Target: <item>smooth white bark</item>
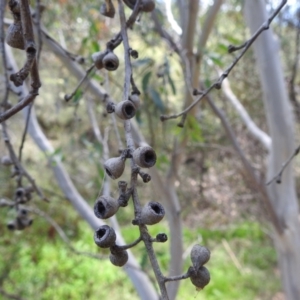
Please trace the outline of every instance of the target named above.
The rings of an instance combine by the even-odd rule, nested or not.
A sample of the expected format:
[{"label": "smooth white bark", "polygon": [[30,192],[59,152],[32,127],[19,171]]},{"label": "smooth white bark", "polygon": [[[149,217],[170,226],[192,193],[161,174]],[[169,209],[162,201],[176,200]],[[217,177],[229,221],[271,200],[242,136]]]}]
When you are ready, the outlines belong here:
[{"label": "smooth white bark", "polygon": [[[294,123],[291,106],[289,102],[288,96],[284,80],[284,74],[281,66],[279,54],[279,47],[278,43],[275,39],[271,28],[263,33],[261,35],[254,44],[254,52],[264,95],[263,100],[271,138],[272,138],[272,145],[268,162],[268,167],[267,178],[271,178],[280,170],[281,166],[288,158],[295,149],[294,140]],[[275,242],[277,250],[283,286],[287,299],[292,300],[300,300],[300,287],[299,283],[300,273],[300,229],[298,200],[296,194],[292,162],[284,171],[281,185],[274,182],[268,186],[268,193],[273,205],[275,211],[283,227],[283,233],[281,234],[275,231]],[[264,0],[246,0],[245,5],[245,15],[247,23],[252,33],[268,18]]]},{"label": "smooth white bark", "polygon": [[231,89],[230,84],[227,78],[223,81],[222,86],[222,91],[225,96],[233,106],[236,111],[246,126],[252,136],[261,143],[268,152],[270,151],[272,142],[270,136],[267,134],[257,126],[238,98],[236,96]]}]

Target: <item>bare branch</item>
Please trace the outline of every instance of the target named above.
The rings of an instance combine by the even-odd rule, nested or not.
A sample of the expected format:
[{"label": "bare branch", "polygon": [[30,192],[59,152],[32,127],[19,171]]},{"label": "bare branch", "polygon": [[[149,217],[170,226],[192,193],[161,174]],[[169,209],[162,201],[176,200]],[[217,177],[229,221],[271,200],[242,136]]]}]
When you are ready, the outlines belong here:
[{"label": "bare branch", "polygon": [[287,162],[283,163],[282,167],[278,173],[271,179],[266,183],[266,185],[270,185],[272,182],[276,180],[276,183],[279,184],[281,183],[281,178],[283,173],[285,169],[290,163],[294,157],[298,155],[300,150],[300,145],[299,145],[292,154],[286,161]]},{"label": "bare branch", "polygon": [[255,189],[260,192],[261,197],[270,215],[271,220],[274,226],[278,232],[283,232],[283,225],[278,218],[275,212],[271,202],[264,185],[259,182],[250,163],[244,154],[237,141],[233,131],[226,117],[222,111],[215,105],[210,95],[207,95],[207,101],[214,112],[220,119],[227,135],[233,146],[245,169],[248,177],[250,181]]},{"label": "bare branch", "polygon": [[202,100],[211,90],[216,89],[220,89],[223,81],[230,73],[235,66],[243,56],[258,37],[262,32],[268,29],[271,23],[275,17],[277,15],[287,2],[287,0],[283,0],[277,8],[268,19],[268,20],[263,23],[260,27],[253,35],[253,36],[242,45],[237,47],[231,46],[229,48],[229,53],[239,49],[243,49],[243,51],[237,56],[233,62],[222,74],[215,83],[214,83],[208,88],[205,91],[201,92],[201,94],[197,99],[181,112],[176,114],[170,115],[161,115],[161,122],[170,119],[175,119],[186,114]]},{"label": "bare branch", "polygon": [[227,99],[230,101],[234,108],[237,112],[249,131],[251,135],[259,141],[264,147],[268,152],[270,152],[271,146],[272,141],[269,135],[268,135],[256,125],[244,107],[236,96],[231,89],[230,84],[228,78],[223,81],[222,87],[222,91]]}]

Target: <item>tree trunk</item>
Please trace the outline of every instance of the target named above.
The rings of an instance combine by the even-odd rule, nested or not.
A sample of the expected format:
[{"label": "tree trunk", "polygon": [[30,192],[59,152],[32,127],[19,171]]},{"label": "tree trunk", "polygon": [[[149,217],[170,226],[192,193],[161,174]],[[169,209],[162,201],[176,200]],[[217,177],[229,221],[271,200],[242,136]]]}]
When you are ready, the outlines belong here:
[{"label": "tree trunk", "polygon": [[[272,142],[271,149],[268,160],[268,166],[267,179],[274,177],[281,168],[282,165],[295,150],[294,141],[294,124],[292,112],[284,80],[284,76],[279,57],[279,45],[275,39],[271,29],[269,29],[261,34],[261,35],[254,44],[254,51],[263,91],[264,97],[263,101]],[[282,227],[282,232],[275,231],[274,237],[278,258],[283,287],[287,299],[292,300],[300,300],[300,287],[299,283],[300,273],[300,231],[299,210],[292,167],[292,162],[284,171],[282,178],[282,184],[277,184],[274,180],[268,187],[268,193],[277,216],[281,223]],[[267,20],[268,16],[266,10],[265,4],[263,0],[246,0],[245,5],[245,17],[252,34]]]}]

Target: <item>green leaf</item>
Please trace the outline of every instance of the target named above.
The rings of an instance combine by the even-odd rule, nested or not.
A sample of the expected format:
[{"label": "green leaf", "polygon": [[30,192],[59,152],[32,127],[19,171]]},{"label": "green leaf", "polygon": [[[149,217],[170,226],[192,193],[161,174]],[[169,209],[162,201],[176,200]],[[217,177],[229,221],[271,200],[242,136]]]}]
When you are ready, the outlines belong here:
[{"label": "green leaf", "polygon": [[78,89],[75,94],[72,101],[73,104],[77,104],[79,102],[83,95],[83,91],[79,89]]},{"label": "green leaf", "polygon": [[151,86],[149,89],[149,95],[150,97],[153,101],[155,105],[159,110],[162,113],[166,112],[165,111],[165,107],[163,102],[161,98],[159,93],[154,89]]},{"label": "green leaf", "polygon": [[147,94],[147,91],[149,83],[150,78],[152,74],[152,72],[150,71],[148,72],[144,75],[144,76],[142,80],[142,87],[144,94]]},{"label": "green leaf", "polygon": [[188,116],[185,126],[187,128],[188,132],[189,135],[192,141],[197,142],[204,142],[203,134],[199,123],[197,119],[193,116]]},{"label": "green leaf", "polygon": [[132,66],[134,67],[149,66],[153,65],[153,60],[150,58],[142,58],[144,59],[139,59],[132,62]]},{"label": "green leaf", "polygon": [[170,75],[168,73],[168,80],[172,90],[173,94],[176,95],[176,88],[172,79]]}]

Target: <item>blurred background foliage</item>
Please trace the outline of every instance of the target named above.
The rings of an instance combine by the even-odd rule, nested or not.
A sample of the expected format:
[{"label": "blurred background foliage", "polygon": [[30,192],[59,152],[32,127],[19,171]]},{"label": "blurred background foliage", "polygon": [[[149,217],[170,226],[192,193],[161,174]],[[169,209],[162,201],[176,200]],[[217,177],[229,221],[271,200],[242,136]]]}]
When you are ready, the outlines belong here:
[{"label": "blurred background foliage", "polygon": [[[172,148],[175,140],[180,141],[185,136],[189,136],[185,160],[178,173],[177,190],[181,205],[184,224],[184,241],[186,269],[189,265],[189,247],[198,242],[211,249],[212,257],[209,263],[211,282],[204,290],[199,292],[186,280],[181,283],[178,299],[200,299],[215,300],[282,299],[275,251],[272,246],[271,231],[265,220],[265,211],[258,199],[257,195],[244,180],[242,169],[219,121],[203,101],[198,108],[196,117],[189,117],[184,129],[176,127],[177,121],[159,122],[160,115],[179,111],[182,107],[184,91],[184,79],[179,60],[164,41],[157,35],[149,15],[142,15],[140,20],[129,33],[131,47],[139,52],[139,58],[133,61],[134,78],[141,92],[142,106],[136,117],[139,127],[148,141],[156,150],[158,155],[157,167],[163,175],[170,163]],[[80,251],[103,254],[104,259],[100,261],[73,252],[60,238],[53,227],[39,216],[35,216],[33,225],[22,232],[9,232],[6,228],[7,221],[11,219],[13,212],[6,208],[0,209],[0,299],[11,299],[12,294],[22,299],[40,300],[63,299],[138,299],[130,281],[123,271],[112,266],[106,258],[108,253],[99,251],[93,241],[93,233],[60,192],[46,158],[28,137],[24,151],[24,164],[51,202],[42,204],[39,199],[33,199],[34,204],[51,216],[65,231],[73,247]],[[100,160],[102,149],[94,137],[88,117],[85,102],[88,96],[84,86],[69,104],[64,102],[64,95],[72,91],[78,82],[47,48],[43,47],[40,63],[41,76],[43,85],[35,104],[40,124],[56,150],[54,154],[63,161],[79,192],[92,205],[103,183],[104,174]],[[105,48],[105,43],[119,31],[119,19],[107,20],[99,14],[100,3],[96,1],[57,0],[47,3],[43,18],[43,22],[48,31],[64,48],[85,58],[84,68],[91,66],[91,54]],[[227,45],[242,43],[249,35],[243,20],[242,1],[228,0],[222,7],[205,51],[202,67],[202,79],[207,85],[217,78],[215,67],[225,68],[234,60],[234,54],[227,54]],[[259,127],[267,131],[266,122],[261,99],[262,93],[251,49],[232,72],[230,76],[231,87]],[[225,112],[233,127],[239,143],[261,178],[265,178],[265,152],[249,134],[237,114],[218,90],[212,93],[215,102]],[[288,89],[292,66],[295,62],[297,28],[292,24],[294,7],[289,7],[272,25],[281,46],[281,53]],[[120,99],[123,86],[122,81],[124,70],[122,45],[116,50],[121,62],[118,71],[113,73],[97,72],[92,75],[115,99]],[[139,233],[131,226],[132,210],[130,206],[117,215],[127,243],[133,241]],[[0,165],[0,197],[12,198],[15,190],[15,182],[10,177],[11,171]],[[24,121],[19,113],[8,121],[11,138],[16,148],[20,143]],[[143,202],[160,199],[151,185],[139,184],[140,197]],[[143,246],[139,245],[132,250],[143,268],[154,281]],[[101,131],[111,124],[102,103],[96,99],[96,112]],[[167,271],[169,257],[167,244],[154,246],[162,269]],[[118,145],[114,131],[109,132],[109,146],[112,157],[118,153]],[[172,31],[164,15],[164,1],[157,1],[157,7],[161,9],[160,19],[166,29]],[[202,3],[198,26],[200,31],[207,11],[207,0]],[[162,223],[149,228],[155,233],[167,231],[167,223]],[[117,195],[117,186],[112,182],[112,196]],[[0,154],[6,154],[6,148],[0,143]],[[299,186],[299,167],[294,170]],[[174,2],[173,10],[176,19],[178,12]],[[300,82],[297,76],[295,85],[299,90]],[[24,57],[15,52],[20,63]],[[119,121],[118,126],[122,133],[122,125]],[[16,103],[17,99],[12,97],[11,102]],[[268,7],[272,10],[272,0]],[[128,178],[129,173],[122,176]]]}]

